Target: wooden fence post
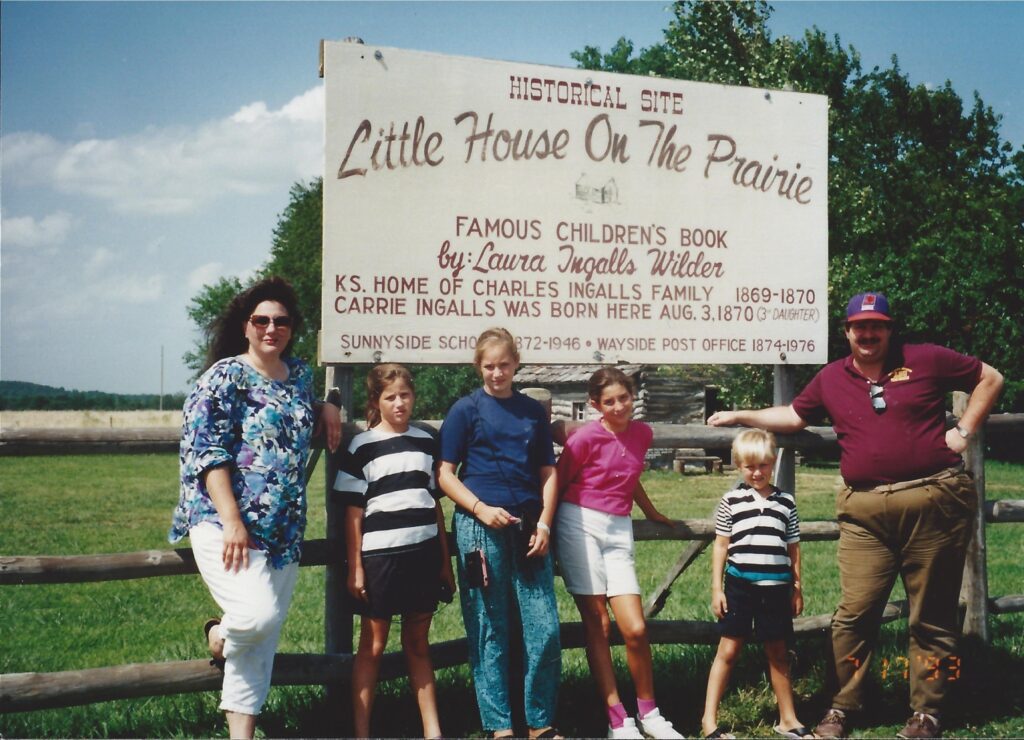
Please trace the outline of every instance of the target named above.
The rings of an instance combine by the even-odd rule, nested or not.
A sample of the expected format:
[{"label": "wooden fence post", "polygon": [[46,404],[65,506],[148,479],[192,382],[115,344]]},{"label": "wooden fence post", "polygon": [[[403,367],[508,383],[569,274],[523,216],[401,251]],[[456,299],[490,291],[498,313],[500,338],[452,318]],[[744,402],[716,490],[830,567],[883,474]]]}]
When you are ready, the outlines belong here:
[{"label": "wooden fence post", "polygon": [[[778,406],[788,405],[795,399],[795,367],[790,365],[777,365],[773,366],[773,405]],[[795,450],[791,445],[782,449],[776,475],[775,485],[784,491],[796,495],[795,457]]]},{"label": "wooden fence post", "polygon": [[[337,504],[331,492],[337,472],[336,456],[327,454],[325,458],[326,517],[326,537],[328,545],[329,558],[325,571],[325,652],[329,654],[336,653],[349,653],[353,652],[352,631],[353,620],[351,613],[346,611],[344,593],[346,587],[347,571],[345,564],[344,519],[344,507]],[[352,407],[352,368],[348,366],[332,366],[327,366],[327,387],[338,387],[344,423],[350,419]]]},{"label": "wooden fence post", "polygon": [[552,412],[552,394],[548,389],[542,388],[522,388],[521,392],[525,395],[539,402],[545,409],[550,420]]},{"label": "wooden fence post", "polygon": [[[986,644],[990,641],[988,617],[987,549],[985,533],[985,482],[984,459],[984,424],[980,424],[968,441],[968,445],[963,455],[966,468],[973,476],[978,495],[978,506],[973,528],[973,533],[967,551],[960,598],[967,606],[962,631],[964,635],[976,638]],[[968,394],[955,391],[953,401],[953,413],[958,419],[967,407]]]},{"label": "wooden fence post", "polygon": [[[325,490],[327,561],[325,568],[325,654],[353,654],[353,615],[346,607],[347,565],[345,559],[344,519],[345,507],[337,503],[332,493],[334,481],[337,474],[337,456],[329,452],[324,456],[325,466]],[[326,388],[338,388],[343,422],[349,421],[352,409],[352,366],[328,365],[326,369]],[[348,722],[347,718],[351,716],[350,693],[339,684],[330,683],[323,686],[328,706],[337,707],[340,722]],[[342,444],[347,444],[348,440],[343,437]]]},{"label": "wooden fence post", "polygon": [[719,410],[719,397],[718,399],[719,389],[717,386],[709,385],[704,386],[704,410],[703,417],[705,424],[709,417]]}]

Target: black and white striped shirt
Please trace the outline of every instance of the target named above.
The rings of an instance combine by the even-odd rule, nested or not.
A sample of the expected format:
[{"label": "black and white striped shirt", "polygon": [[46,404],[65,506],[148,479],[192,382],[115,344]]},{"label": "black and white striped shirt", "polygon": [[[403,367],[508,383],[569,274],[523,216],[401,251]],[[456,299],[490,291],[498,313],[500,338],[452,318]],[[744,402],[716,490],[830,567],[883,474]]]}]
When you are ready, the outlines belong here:
[{"label": "black and white striped shirt", "polygon": [[414,549],[438,535],[435,502],[440,495],[435,484],[434,467],[437,454],[437,440],[426,431],[410,426],[406,432],[399,434],[370,429],[355,436],[343,456],[334,486],[344,503],[364,508],[362,550],[363,555],[381,555]]},{"label": "black and white striped shirt", "polygon": [[737,489],[727,492],[720,501],[715,514],[716,534],[729,537],[728,556],[726,571],[728,575],[763,585],[771,585],[792,582],[792,576],[788,545],[800,541],[799,522],[794,496],[773,486],[771,494],[766,498],[745,484],[741,484]]}]

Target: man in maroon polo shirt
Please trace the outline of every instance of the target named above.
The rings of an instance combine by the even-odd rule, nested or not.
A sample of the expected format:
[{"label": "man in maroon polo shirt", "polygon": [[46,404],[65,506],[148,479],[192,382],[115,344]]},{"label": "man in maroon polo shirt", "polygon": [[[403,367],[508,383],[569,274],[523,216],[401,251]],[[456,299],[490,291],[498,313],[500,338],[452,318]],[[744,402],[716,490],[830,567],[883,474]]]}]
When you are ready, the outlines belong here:
[{"label": "man in maroon polo shirt", "polygon": [[[895,343],[888,300],[883,294],[870,292],[855,295],[847,305],[845,332],[852,354],[825,366],[789,406],[715,413],[707,421],[712,426],[745,425],[787,434],[830,418],[841,448],[840,467],[845,483],[836,500],[840,537],[838,551],[842,597],[832,620],[832,643],[838,688],[828,713],[814,730],[819,737],[845,737],[849,728],[846,713],[863,709],[864,682],[880,628],[882,613],[897,576],[902,577],[909,603],[911,716],[899,737],[940,737],[940,714],[955,656],[958,633],[958,600],[965,557],[978,496],[960,456],[969,438],[983,423],[1002,390],[1003,376],[984,362],[937,345]],[[967,408],[956,427],[945,429],[945,394],[955,390],[970,392]]]}]

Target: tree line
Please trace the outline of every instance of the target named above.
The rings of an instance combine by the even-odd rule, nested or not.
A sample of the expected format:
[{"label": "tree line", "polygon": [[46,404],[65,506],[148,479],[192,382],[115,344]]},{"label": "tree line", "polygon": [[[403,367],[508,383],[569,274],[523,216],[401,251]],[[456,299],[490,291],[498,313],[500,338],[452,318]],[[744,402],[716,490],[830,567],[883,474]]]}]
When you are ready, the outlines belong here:
[{"label": "tree line", "polygon": [[[78,410],[118,411],[133,410],[156,410],[161,408],[161,397],[157,394],[120,394],[95,391],[80,391],[21,381],[0,381],[0,411],[46,410],[51,411]],[[184,403],[185,395],[180,394],[165,394],[162,398],[162,407],[167,410],[180,409]]]}]

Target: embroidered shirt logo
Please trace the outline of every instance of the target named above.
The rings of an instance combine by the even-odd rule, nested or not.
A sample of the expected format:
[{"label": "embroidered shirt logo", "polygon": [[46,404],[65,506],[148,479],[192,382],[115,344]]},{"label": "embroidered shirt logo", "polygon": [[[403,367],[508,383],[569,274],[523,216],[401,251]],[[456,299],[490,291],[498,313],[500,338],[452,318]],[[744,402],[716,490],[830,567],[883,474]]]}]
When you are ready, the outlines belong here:
[{"label": "embroidered shirt logo", "polygon": [[892,371],[889,375],[891,381],[895,382],[909,380],[910,376],[913,371],[909,368],[903,367],[899,367]]}]

